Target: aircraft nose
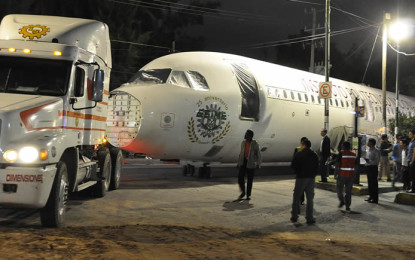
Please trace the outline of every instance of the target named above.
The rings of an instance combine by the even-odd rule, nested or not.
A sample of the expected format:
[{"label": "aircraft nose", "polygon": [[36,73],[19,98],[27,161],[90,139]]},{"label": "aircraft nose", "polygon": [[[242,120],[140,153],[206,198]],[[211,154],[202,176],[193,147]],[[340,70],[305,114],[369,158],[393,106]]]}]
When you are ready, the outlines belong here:
[{"label": "aircraft nose", "polygon": [[132,142],[137,136],[141,125],[142,115],[142,111],[141,102],[133,96],[125,92],[112,92],[108,102],[108,113],[106,123],[106,132],[107,140],[114,146],[122,148],[126,146]]}]

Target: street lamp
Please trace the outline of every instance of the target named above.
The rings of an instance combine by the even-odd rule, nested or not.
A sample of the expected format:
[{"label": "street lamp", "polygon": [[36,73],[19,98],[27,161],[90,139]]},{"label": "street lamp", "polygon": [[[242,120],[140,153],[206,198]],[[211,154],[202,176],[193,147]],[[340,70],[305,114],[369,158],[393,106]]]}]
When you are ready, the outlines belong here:
[{"label": "street lamp", "polygon": [[400,46],[400,41],[404,39],[409,38],[411,35],[411,27],[407,21],[403,20],[400,20],[390,25],[390,37],[395,40],[397,47],[397,53],[396,76],[396,83],[395,87],[396,95],[395,120],[395,140],[399,130],[399,121],[398,123],[399,117],[398,118],[399,108],[399,68]]}]

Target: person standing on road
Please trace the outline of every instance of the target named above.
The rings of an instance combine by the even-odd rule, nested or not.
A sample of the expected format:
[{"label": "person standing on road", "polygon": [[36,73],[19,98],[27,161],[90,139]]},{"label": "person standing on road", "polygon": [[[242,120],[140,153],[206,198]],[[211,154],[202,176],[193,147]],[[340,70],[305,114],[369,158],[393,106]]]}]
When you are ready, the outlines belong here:
[{"label": "person standing on road", "polygon": [[[415,155],[414,151],[415,147],[415,129],[413,129],[409,132],[408,136],[410,140],[410,142],[408,146],[408,154],[407,159],[408,157],[409,170],[408,170],[410,178],[411,183],[409,188],[408,186],[408,192],[415,193]],[[411,187],[411,190],[409,190],[410,189]]]},{"label": "person standing on road", "polygon": [[369,148],[367,154],[366,162],[365,164],[365,168],[367,175],[369,195],[369,198],[365,200],[371,203],[378,203],[378,166],[380,159],[380,153],[375,147],[376,143],[376,139],[370,138],[367,144]]},{"label": "person standing on road", "polygon": [[312,143],[308,140],[305,140],[302,144],[302,151],[296,153],[295,157],[293,161],[293,167],[295,171],[296,177],[294,190],[292,208],[290,221],[294,223],[298,221],[298,216],[300,208],[300,199],[301,195],[305,192],[307,201],[306,212],[306,216],[307,224],[314,224],[315,220],[313,216],[313,201],[314,197],[315,177],[318,173],[319,163],[318,157],[316,153],[310,149]]},{"label": "person standing on road", "polygon": [[390,171],[390,165],[389,158],[388,154],[390,153],[392,149],[392,145],[391,144],[388,140],[388,138],[386,134],[381,135],[380,150],[380,157],[379,170],[378,168],[379,175],[378,180],[381,180],[383,176],[386,176],[388,182],[393,181],[391,180]]},{"label": "person standing on road", "polygon": [[396,140],[396,144],[394,144],[392,151],[392,156],[391,156],[394,161],[394,174],[392,182],[392,187],[395,187],[395,183],[398,181],[401,182],[402,180],[402,172],[401,170],[402,166],[401,161],[402,163],[402,146],[401,142],[402,138],[401,136],[397,135]]},{"label": "person standing on road", "polygon": [[[294,151],[292,159],[291,166],[293,169],[293,161],[295,157],[295,156],[298,152],[302,151],[302,145],[305,140],[309,140],[308,139],[307,137],[302,137],[300,140],[300,146],[296,147]],[[302,206],[303,205],[305,200],[305,196],[304,192],[301,196],[300,202]]]},{"label": "person standing on road", "polygon": [[[340,202],[338,207],[340,208],[346,205],[346,211],[350,211],[353,182],[355,176],[356,154],[352,151],[350,151],[351,147],[351,143],[347,141],[342,144],[342,152],[340,153],[338,158],[339,174],[337,178],[337,194]],[[345,186],[345,195],[344,197],[343,189]]]},{"label": "person standing on road", "polygon": [[328,178],[327,171],[327,167],[326,162],[330,160],[331,151],[330,150],[330,139],[327,135],[327,129],[322,129],[320,135],[321,133],[322,139],[320,145],[320,168],[321,182],[327,182],[327,176]]},{"label": "person standing on road", "polygon": [[408,191],[410,188],[410,177],[409,173],[408,154],[408,143],[409,143],[407,139],[403,139],[400,141],[401,151],[402,151],[401,158],[401,168],[403,187],[403,191]]},{"label": "person standing on road", "polygon": [[[261,156],[259,146],[257,142],[253,140],[254,132],[251,130],[246,130],[245,137],[241,144],[241,148],[238,160],[237,166],[239,169],[238,180],[239,188],[240,186],[241,193],[238,199],[242,200],[246,193],[247,200],[250,200],[251,193],[253,184],[253,180],[255,169],[259,168],[261,163]],[[245,175],[247,175],[247,188],[245,193]]]}]

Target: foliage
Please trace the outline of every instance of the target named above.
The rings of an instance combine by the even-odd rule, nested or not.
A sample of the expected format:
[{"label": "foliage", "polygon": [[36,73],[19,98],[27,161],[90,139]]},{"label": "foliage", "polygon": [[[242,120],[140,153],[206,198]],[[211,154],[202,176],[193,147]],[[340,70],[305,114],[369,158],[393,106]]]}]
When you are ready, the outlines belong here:
[{"label": "foliage", "polygon": [[179,9],[175,4],[180,1],[176,0],[155,1],[151,0],[142,1],[122,0],[115,1],[109,0],[2,0],[2,7],[0,11],[0,16],[15,13],[75,17],[98,20],[108,24],[110,32],[113,66],[111,76],[111,90],[128,81],[135,72],[150,61],[158,57],[171,53],[172,42],[175,41],[177,48],[181,51],[198,50],[203,49],[204,41],[203,37],[193,37],[186,34],[185,27],[194,24],[203,24],[203,8],[209,8],[210,12],[219,6],[219,2],[194,0],[188,1],[188,5],[180,4]]},{"label": "foliage", "polygon": [[[399,124],[398,123],[399,129],[399,130],[398,134],[406,137],[408,135],[409,131],[415,128],[415,117],[411,117],[399,112],[398,116],[398,120]],[[389,119],[389,127],[392,134],[393,135],[395,135],[395,129],[396,123],[395,119]]]}]

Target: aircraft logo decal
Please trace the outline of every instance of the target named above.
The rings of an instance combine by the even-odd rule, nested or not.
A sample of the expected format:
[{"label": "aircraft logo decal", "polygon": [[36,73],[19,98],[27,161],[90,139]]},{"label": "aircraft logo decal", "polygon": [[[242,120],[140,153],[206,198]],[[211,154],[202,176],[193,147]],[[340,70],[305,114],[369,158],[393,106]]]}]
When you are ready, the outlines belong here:
[{"label": "aircraft logo decal", "polygon": [[228,108],[227,104],[221,99],[217,97],[210,96],[205,98],[204,97],[204,101],[200,100],[197,104],[199,108],[195,116],[190,119],[188,123],[188,136],[191,142],[196,142],[202,144],[213,144],[219,141],[224,138],[229,131],[230,125],[227,112]]},{"label": "aircraft logo decal", "polygon": [[27,37],[31,40],[32,40],[36,37],[38,39],[39,39],[43,36],[46,36],[47,33],[50,32],[50,28],[46,27],[48,26],[40,25],[26,25],[28,26],[24,26],[18,30],[20,35],[21,33],[23,38],[27,38]]}]

